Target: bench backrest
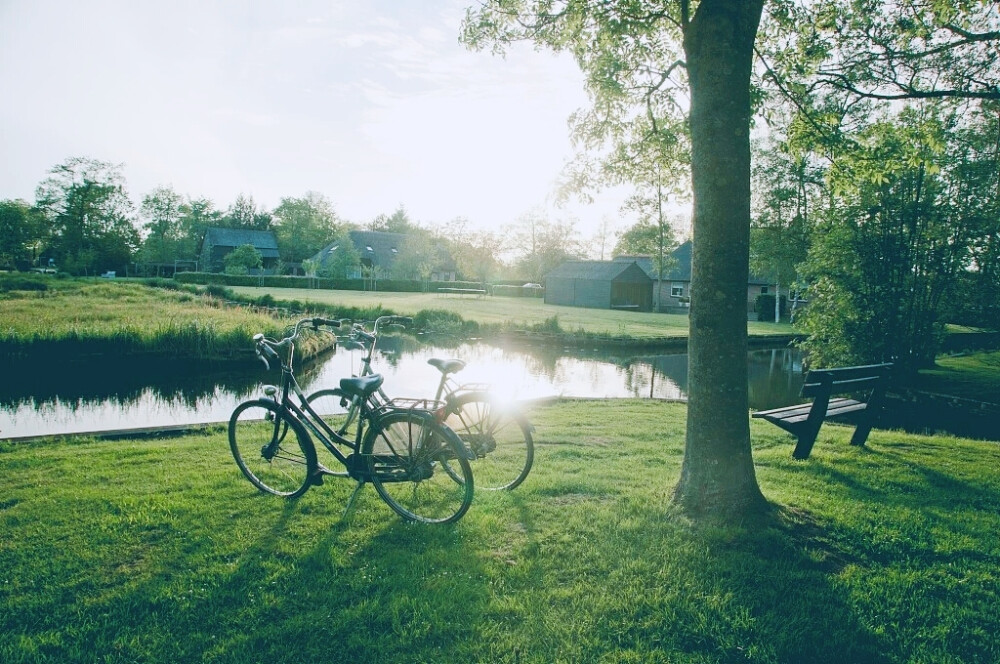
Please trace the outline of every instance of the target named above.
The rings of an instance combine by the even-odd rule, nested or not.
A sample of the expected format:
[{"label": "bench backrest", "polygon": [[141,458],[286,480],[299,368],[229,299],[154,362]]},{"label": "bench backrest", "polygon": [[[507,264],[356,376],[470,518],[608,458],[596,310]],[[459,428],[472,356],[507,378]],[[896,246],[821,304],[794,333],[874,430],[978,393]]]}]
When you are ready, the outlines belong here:
[{"label": "bench backrest", "polygon": [[892,367],[892,363],[879,364],[862,366],[812,370],[807,373],[801,391],[802,397],[815,397],[825,394],[834,394],[865,391],[875,389],[889,373]]}]

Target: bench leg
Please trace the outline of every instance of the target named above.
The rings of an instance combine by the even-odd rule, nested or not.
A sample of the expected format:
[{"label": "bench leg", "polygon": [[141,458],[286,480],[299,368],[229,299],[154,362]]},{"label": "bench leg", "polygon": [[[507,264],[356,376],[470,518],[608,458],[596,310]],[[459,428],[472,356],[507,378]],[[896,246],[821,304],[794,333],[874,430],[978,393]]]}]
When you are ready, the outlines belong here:
[{"label": "bench leg", "polygon": [[792,455],[795,459],[803,460],[808,459],[812,448],[816,440],[819,431],[819,427],[806,427],[798,436],[798,441]]},{"label": "bench leg", "polygon": [[868,436],[872,428],[872,423],[870,418],[864,418],[864,420],[859,423],[851,439],[850,444],[854,446],[864,447]]}]

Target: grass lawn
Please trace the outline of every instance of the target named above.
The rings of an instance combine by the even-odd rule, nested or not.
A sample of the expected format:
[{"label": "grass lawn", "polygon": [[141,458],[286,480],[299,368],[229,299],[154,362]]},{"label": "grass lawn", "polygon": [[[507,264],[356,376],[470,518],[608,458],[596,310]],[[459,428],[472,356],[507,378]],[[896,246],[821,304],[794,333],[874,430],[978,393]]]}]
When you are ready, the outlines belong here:
[{"label": "grass lawn", "polygon": [[946,394],[981,401],[1000,404],[1000,351],[992,351],[959,356],[943,356],[938,358],[934,369],[920,370],[918,378],[914,387],[920,390]]},{"label": "grass lawn", "polygon": [[670,508],[670,494],[681,468],[685,406],[632,400],[560,403],[532,411],[538,445],[534,470],[522,487],[509,494],[478,494],[466,518],[451,527],[412,526],[402,521],[367,487],[346,519],[341,511],[353,485],[332,479],[293,502],[258,494],[236,469],[221,431],[160,440],[100,440],[75,438],[28,444],[0,444],[0,662],[539,662],[984,662],[1000,662],[1000,447],[993,444],[875,430],[865,450],[848,446],[851,429],[826,425],[808,462],[791,460],[792,439],[767,423],[751,423],[758,480],[777,508],[771,519],[730,528],[693,524]]},{"label": "grass lawn", "polygon": [[[569,333],[581,330],[586,332],[644,338],[687,336],[689,318],[684,315],[665,314],[582,308],[546,304],[538,298],[456,296],[433,293],[362,292],[307,289],[240,287],[229,287],[236,293],[251,297],[269,294],[277,300],[312,301],[361,308],[371,307],[378,304],[399,315],[414,315],[422,310],[439,309],[453,312],[468,320],[473,320],[481,324],[501,325],[514,328],[540,325],[556,316],[561,328]],[[796,333],[789,324],[760,323],[755,321],[748,323],[749,333],[755,335],[786,335]]]}]

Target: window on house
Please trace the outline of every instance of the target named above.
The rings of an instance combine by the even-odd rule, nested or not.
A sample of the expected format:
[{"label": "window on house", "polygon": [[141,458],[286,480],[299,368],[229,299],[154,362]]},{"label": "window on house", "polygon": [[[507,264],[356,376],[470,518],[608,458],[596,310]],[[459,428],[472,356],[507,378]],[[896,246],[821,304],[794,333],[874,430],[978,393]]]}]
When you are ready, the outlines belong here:
[{"label": "window on house", "polygon": [[672,285],[670,293],[673,298],[679,298],[684,296],[684,289],[682,285]]},{"label": "window on house", "polygon": [[769,286],[761,286],[760,290],[760,294],[768,294],[769,290]]}]

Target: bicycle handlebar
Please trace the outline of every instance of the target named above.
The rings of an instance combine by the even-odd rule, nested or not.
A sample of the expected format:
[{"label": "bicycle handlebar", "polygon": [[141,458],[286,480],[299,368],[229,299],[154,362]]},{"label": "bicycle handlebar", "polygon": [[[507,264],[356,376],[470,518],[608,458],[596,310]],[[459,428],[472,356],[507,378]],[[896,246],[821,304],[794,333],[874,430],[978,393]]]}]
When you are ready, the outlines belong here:
[{"label": "bicycle handlebar", "polygon": [[269,370],[271,366],[270,360],[277,360],[280,365],[281,360],[277,350],[287,348],[299,335],[303,326],[311,326],[315,331],[324,326],[332,328],[341,328],[341,321],[319,317],[300,319],[295,325],[291,333],[287,335],[279,341],[272,340],[259,333],[253,337],[256,354]]}]

